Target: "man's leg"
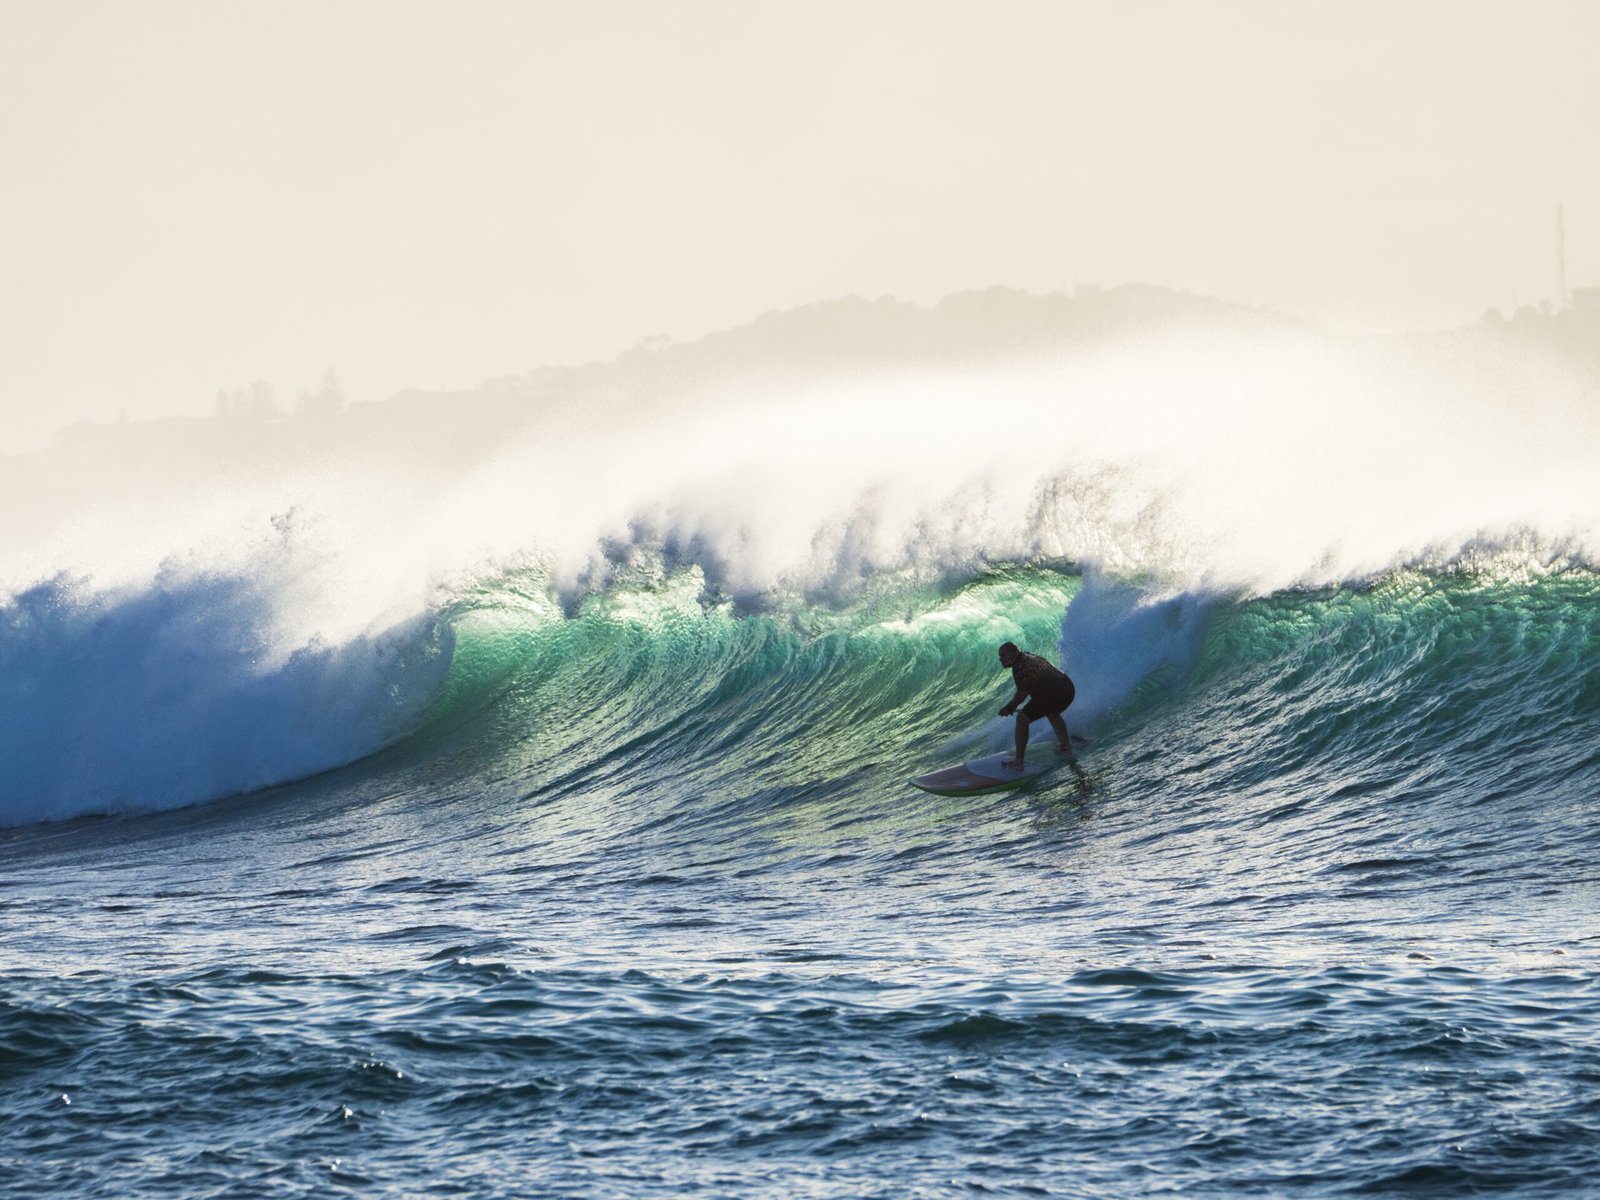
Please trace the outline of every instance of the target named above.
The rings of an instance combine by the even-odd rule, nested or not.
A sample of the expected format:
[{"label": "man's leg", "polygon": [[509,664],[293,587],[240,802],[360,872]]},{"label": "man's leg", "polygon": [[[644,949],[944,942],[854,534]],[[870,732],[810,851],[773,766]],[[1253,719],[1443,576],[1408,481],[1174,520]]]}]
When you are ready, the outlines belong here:
[{"label": "man's leg", "polygon": [[1062,714],[1049,714],[1047,718],[1057,737],[1061,752],[1069,757],[1073,755],[1069,733]]},{"label": "man's leg", "polygon": [[1016,715],[1015,750],[1015,758],[1004,764],[1018,770],[1022,770],[1025,760],[1025,751],[1029,736],[1029,728],[1030,722],[1024,713],[1019,711]]},{"label": "man's leg", "polygon": [[1063,716],[1059,714],[1052,714],[1047,717],[1058,738],[1061,752],[1082,785],[1088,786],[1091,780],[1079,763],[1072,748],[1069,734]]}]

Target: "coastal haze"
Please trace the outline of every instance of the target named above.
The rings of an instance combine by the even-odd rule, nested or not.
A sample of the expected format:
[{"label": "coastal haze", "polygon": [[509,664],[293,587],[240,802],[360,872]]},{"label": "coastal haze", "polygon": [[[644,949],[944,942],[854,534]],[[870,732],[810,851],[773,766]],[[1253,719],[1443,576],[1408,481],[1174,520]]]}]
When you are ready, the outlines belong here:
[{"label": "coastal haze", "polygon": [[67,423],[211,413],[217,391],[268,382],[285,410],[336,367],[352,400],[380,400],[406,387],[460,387],[536,367],[608,359],[651,336],[690,340],[774,310],[853,294],[926,303],[994,284],[1041,292],[1143,281],[1265,306],[1354,330],[1412,329],[1472,322],[1487,308],[1559,300],[1557,206],[1565,204],[1569,283],[1595,283],[1600,260],[1600,102],[1600,10],[1590,3],[1125,4],[475,4],[456,11],[419,3],[52,4],[13,0],[0,11],[0,329],[0,452],[34,449]]}]

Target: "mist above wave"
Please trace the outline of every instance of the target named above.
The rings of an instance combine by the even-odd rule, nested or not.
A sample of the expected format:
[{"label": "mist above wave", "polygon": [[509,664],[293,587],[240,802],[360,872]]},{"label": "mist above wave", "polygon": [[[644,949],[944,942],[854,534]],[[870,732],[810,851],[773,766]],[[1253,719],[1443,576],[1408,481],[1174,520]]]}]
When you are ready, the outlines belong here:
[{"label": "mist above wave", "polygon": [[0,582],[13,591],[66,569],[108,584],[146,579],[173,557],[230,560],[288,511],[321,542],[324,583],[369,618],[397,603],[415,606],[438,578],[509,558],[538,558],[574,594],[651,560],[698,562],[714,585],[748,599],[776,589],[839,597],[875,573],[962,570],[979,561],[1051,557],[1252,591],[1345,577],[1490,535],[1525,529],[1587,553],[1600,526],[1600,387],[1592,373],[1488,335],[1378,342],[1341,339],[1266,314],[1152,289],[1125,289],[1080,301],[999,291],[956,297],[935,308],[854,300],[776,315],[691,345],[641,348],[608,365],[539,371],[454,394],[407,393],[385,402],[276,422],[211,419],[80,430],[43,456],[6,460]]}]

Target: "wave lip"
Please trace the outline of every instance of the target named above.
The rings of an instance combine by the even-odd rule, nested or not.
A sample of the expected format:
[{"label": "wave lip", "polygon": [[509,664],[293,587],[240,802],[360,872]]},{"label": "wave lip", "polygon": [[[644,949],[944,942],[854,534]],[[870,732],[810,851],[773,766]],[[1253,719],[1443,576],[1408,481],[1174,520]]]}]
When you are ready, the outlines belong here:
[{"label": "wave lip", "polygon": [[313,634],[286,630],[280,579],[271,570],[210,575],[166,568],[147,586],[98,592],[88,581],[63,576],[28,588],[0,606],[0,826],[179,807],[303,778],[368,756],[415,726],[444,679],[453,646],[451,629],[426,616],[409,618],[332,644]]}]

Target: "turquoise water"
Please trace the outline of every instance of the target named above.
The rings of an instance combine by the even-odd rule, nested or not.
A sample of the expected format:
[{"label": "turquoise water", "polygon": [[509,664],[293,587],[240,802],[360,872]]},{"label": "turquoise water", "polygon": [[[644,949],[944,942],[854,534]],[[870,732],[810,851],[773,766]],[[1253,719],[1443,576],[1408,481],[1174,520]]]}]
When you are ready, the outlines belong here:
[{"label": "turquoise water", "polygon": [[[102,743],[38,754],[14,742],[32,790],[11,784],[0,855],[0,1191],[16,1196],[1250,1196],[1582,1194],[1600,1167],[1600,578],[1584,569],[1397,570],[1361,584],[1247,597],[1159,590],[1036,562],[925,583],[885,580],[841,605],[796,596],[736,605],[691,568],[573,600],[528,571],[488,577],[397,634],[380,689],[337,691],[339,661],[306,656],[296,668],[335,703],[376,695],[407,720],[374,756],[285,786],[141,816],[133,766],[93,815],[39,823],[43,796]],[[907,777],[1007,743],[1009,682],[993,652],[1006,639],[1062,660],[1077,681],[1087,787],[1061,771],[1030,791],[960,800],[916,792]],[[48,589],[7,609],[8,705],[29,694],[27,646],[148,642],[146,614],[178,603],[149,594],[73,617]],[[195,770],[246,747],[270,706],[230,710]]]}]

